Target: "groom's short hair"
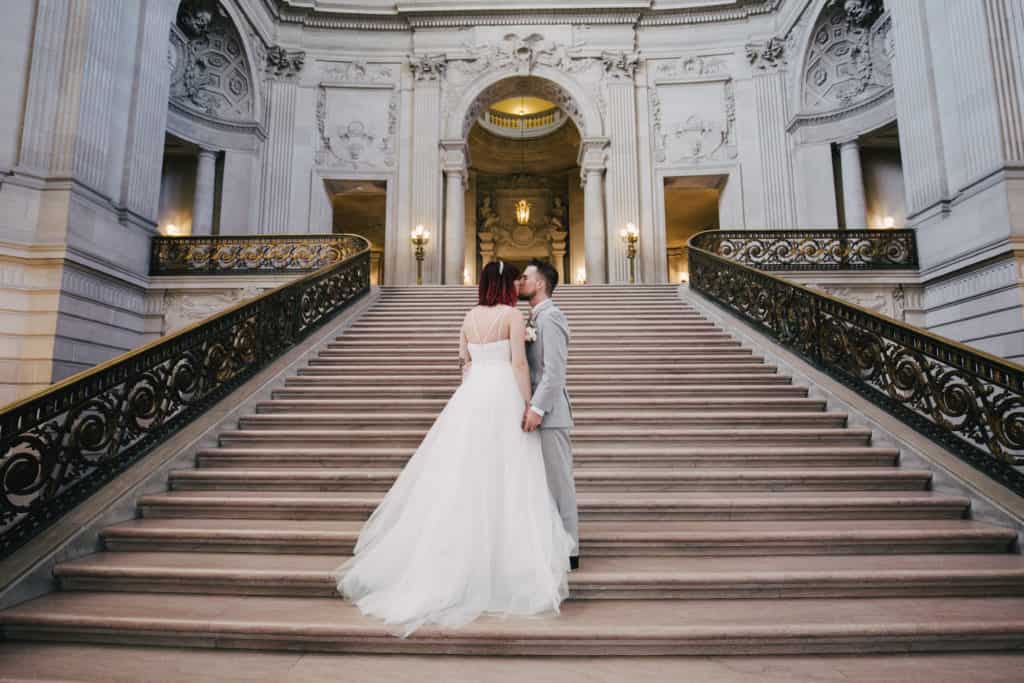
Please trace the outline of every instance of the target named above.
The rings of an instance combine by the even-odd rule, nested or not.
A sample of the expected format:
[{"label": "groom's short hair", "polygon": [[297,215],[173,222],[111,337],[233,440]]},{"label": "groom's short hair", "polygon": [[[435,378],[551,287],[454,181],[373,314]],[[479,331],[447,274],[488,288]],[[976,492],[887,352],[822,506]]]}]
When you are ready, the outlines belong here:
[{"label": "groom's short hair", "polygon": [[559,282],[559,276],[557,270],[549,263],[538,259],[534,259],[530,261],[529,265],[534,266],[545,281],[547,285],[546,291],[549,296],[553,293]]}]

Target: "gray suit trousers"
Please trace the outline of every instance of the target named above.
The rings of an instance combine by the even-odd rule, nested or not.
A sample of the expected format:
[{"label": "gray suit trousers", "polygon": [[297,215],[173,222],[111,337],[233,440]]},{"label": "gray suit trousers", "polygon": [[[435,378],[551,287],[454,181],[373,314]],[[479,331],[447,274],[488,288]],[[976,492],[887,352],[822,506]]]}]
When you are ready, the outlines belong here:
[{"label": "gray suit trousers", "polygon": [[573,461],[569,429],[553,428],[546,429],[542,428],[540,430],[547,481],[565,528],[574,541],[572,555],[579,555],[578,511],[575,486],[573,474]]}]

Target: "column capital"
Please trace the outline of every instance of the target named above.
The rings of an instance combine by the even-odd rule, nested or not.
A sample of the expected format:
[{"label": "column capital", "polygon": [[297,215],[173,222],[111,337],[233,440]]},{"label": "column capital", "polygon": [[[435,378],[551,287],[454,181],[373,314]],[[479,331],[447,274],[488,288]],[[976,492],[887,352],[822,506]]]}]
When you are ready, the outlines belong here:
[{"label": "column capital", "polygon": [[603,172],[607,164],[607,151],[610,145],[609,139],[605,137],[588,137],[581,140],[578,156],[578,164],[581,169],[581,177],[585,181],[587,173],[596,172]]},{"label": "column capital", "polygon": [[842,150],[859,149],[859,138],[854,138],[849,139],[836,141],[841,151]]},{"label": "column capital", "polygon": [[468,145],[465,140],[458,139],[456,140],[442,140],[440,144],[442,151],[442,166],[445,173],[450,175],[457,174],[465,175],[468,171],[470,161]]},{"label": "column capital", "polygon": [[215,157],[218,153],[219,150],[210,148],[200,145],[198,147],[198,154],[200,158],[207,157]]}]

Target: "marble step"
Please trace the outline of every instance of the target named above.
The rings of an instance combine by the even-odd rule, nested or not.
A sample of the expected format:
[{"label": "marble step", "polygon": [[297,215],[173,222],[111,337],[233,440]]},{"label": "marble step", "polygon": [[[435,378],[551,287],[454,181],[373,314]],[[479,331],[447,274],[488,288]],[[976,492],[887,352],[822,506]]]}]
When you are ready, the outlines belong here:
[{"label": "marble step", "polygon": [[[603,401],[617,404],[618,401],[639,403],[678,400],[683,401],[716,400],[727,401],[734,398],[762,399],[768,402],[775,399],[807,398],[808,389],[793,384],[772,384],[749,384],[699,386],[689,385],[677,391],[662,385],[631,385],[627,396],[619,399],[616,391],[605,385],[574,384],[569,388],[572,396],[573,405],[585,405],[579,401]],[[340,385],[331,387],[307,386],[290,384],[282,388],[273,390],[272,397],[278,399],[385,400],[391,406],[393,400],[439,400],[446,403],[458,385],[454,380],[451,388],[434,386],[384,386],[376,387]]]},{"label": "marble step", "polygon": [[[722,334],[720,338],[685,340],[673,343],[669,346],[657,340],[631,340],[629,345],[587,342],[574,339],[569,346],[569,353],[589,352],[599,355],[613,354],[613,356],[625,354],[698,352],[710,349],[742,349],[740,342]],[[372,349],[382,353],[408,352],[415,353],[445,352],[451,354],[458,344],[458,337],[431,340],[391,338],[378,340],[369,340],[353,337],[342,336],[326,345],[325,349],[353,350],[358,349]]]},{"label": "marble step", "polygon": [[[820,520],[686,522],[661,520],[615,522],[583,520],[580,527],[581,551],[585,557],[616,557],[627,558],[657,556],[719,557],[730,556],[793,555],[797,556],[879,554],[1011,553],[1017,537],[1015,530],[967,520],[940,519]],[[176,518],[139,518],[107,527],[100,532],[105,549],[116,551],[140,551],[351,554],[363,520],[331,520]]]},{"label": "marble step", "polygon": [[[772,491],[898,491],[927,489],[931,479],[930,471],[898,468],[822,468],[810,471],[777,469],[761,470],[749,468],[741,470],[699,469],[608,469],[583,465],[575,468],[574,476],[578,492],[599,492],[629,493],[633,492]],[[209,468],[176,470],[169,473],[170,490],[241,491],[266,491],[387,492],[398,476],[399,470],[377,467],[365,468],[293,467],[287,469]]]},{"label": "marble step", "polygon": [[[629,521],[650,520],[670,520],[674,521],[874,519],[959,519],[965,515],[971,504],[967,498],[924,491],[874,492],[859,491],[838,493],[752,492],[612,493],[582,493],[577,497],[581,520]],[[382,494],[360,493],[208,491],[174,491],[141,496],[137,506],[144,517],[160,517],[331,520],[365,520],[381,501]]]},{"label": "marble step", "polygon": [[[714,428],[658,428],[588,427],[574,428],[572,435],[573,448],[597,445],[608,447],[630,447],[644,445],[691,447],[702,446],[866,446],[870,443],[871,431],[867,429],[839,428],[769,428],[735,429],[730,427]],[[418,447],[426,433],[426,427],[409,429],[398,428],[349,430],[345,429],[247,429],[225,430],[219,434],[219,443],[223,446],[251,445],[304,447],[328,445]]]},{"label": "marble step", "polygon": [[[639,374],[585,373],[567,372],[567,389],[572,395],[576,386],[601,386],[610,394],[631,394],[635,386],[661,385],[664,391],[687,392],[691,386],[702,387],[736,385],[790,385],[792,379],[787,376],[765,372],[748,372],[746,368],[739,368],[743,372],[723,372],[712,374],[670,374],[654,372]],[[406,372],[367,374],[345,374],[341,368],[321,368],[322,372],[301,372],[285,379],[285,386],[333,386],[364,387],[372,390],[380,386],[411,385],[424,389],[441,386],[453,393],[462,381],[457,367],[450,372],[441,372],[418,374],[413,382]]]},{"label": "marble step", "polygon": [[558,654],[563,656],[769,654],[990,651],[1020,650],[1024,645],[1024,598],[1010,597],[816,599],[769,601],[755,599],[666,601],[596,600],[566,602],[558,619],[482,618],[456,631],[425,626],[408,638],[396,638],[388,625],[363,616],[355,607],[336,597],[280,597],[178,594],[172,601],[160,593],[119,593],[66,591],[49,594],[0,613],[5,640],[56,640],[282,651],[472,655],[489,654],[541,656]]},{"label": "marble step", "polygon": [[[728,334],[713,327],[692,330],[682,329],[675,329],[647,331],[642,327],[636,326],[620,330],[610,326],[596,330],[572,331],[573,341],[597,344],[600,343],[615,348],[625,344],[640,341],[660,342],[670,348],[687,341],[715,341],[732,339]],[[347,333],[344,338],[352,340],[378,341],[414,338],[417,341],[458,341],[458,333],[456,329],[436,330],[432,327],[416,330],[414,334],[408,331],[355,331]]]},{"label": "marble step", "polygon": [[[613,351],[607,350],[570,348],[568,358],[569,364],[615,361],[621,364],[628,364],[636,362],[655,363],[692,362],[696,360],[720,361],[741,360],[755,358],[763,363],[763,356],[754,356],[752,350],[734,347],[723,347],[706,349],[682,349],[670,351],[654,349],[637,350],[624,348]],[[344,349],[330,348],[319,351],[318,358],[335,358],[358,363],[392,363],[450,364],[457,356],[457,345],[450,344],[444,347],[428,349],[390,349],[386,351],[370,346]]]},{"label": "marble step", "polygon": [[[683,310],[676,306],[653,307],[649,306],[641,307],[624,306],[616,309],[579,309],[571,311],[572,315],[570,321],[571,325],[602,323],[612,325],[642,321],[709,321],[703,315],[694,311]],[[400,322],[461,324],[470,308],[457,307],[453,308],[424,309],[410,308],[387,308],[375,306],[358,318],[358,322]],[[530,310],[525,307],[519,310],[525,316],[529,316]]]},{"label": "marble step", "polygon": [[[751,357],[742,357],[735,359],[709,359],[702,362],[695,359],[685,359],[670,363],[631,362],[627,363],[616,362],[570,361],[567,366],[567,378],[589,373],[611,375],[617,374],[635,376],[647,373],[661,376],[685,374],[705,374],[717,372],[737,372],[763,374],[774,374],[778,370],[776,366],[765,364],[762,359]],[[414,362],[403,362],[392,358],[383,363],[355,362],[345,358],[311,358],[307,367],[298,369],[299,375],[335,374],[340,373],[349,375],[404,374],[413,382],[419,376],[452,373],[457,377],[462,377],[454,355],[448,359],[447,366],[421,365]]]},{"label": "marble step", "polygon": [[[818,411],[806,412],[787,411],[783,412],[753,411],[734,412],[630,411],[632,412],[573,410],[573,418],[577,428],[621,426],[628,429],[649,425],[655,427],[671,424],[676,429],[688,427],[734,429],[738,430],[767,428],[841,428],[847,425],[847,414]],[[295,412],[259,413],[238,418],[239,430],[277,429],[302,430],[335,429],[353,431],[373,431],[392,427],[404,429],[423,428],[423,434],[437,419],[436,411],[399,412],[395,411],[344,411],[331,413],[319,412]]]},{"label": "marble step", "polygon": [[[887,555],[798,557],[782,556],[707,558],[677,557],[617,558],[585,557],[580,570],[569,574],[570,600],[616,599],[641,600],[845,598],[950,596],[1024,596],[1024,557],[1010,553],[979,555]],[[53,573],[61,590],[224,595],[259,595],[284,597],[337,596],[333,572],[350,557],[342,555],[105,552],[58,564]]]},{"label": "marble step", "polygon": [[[621,320],[579,321],[575,319],[570,322],[571,336],[584,335],[593,332],[615,332],[619,330],[626,331],[639,328],[650,331],[665,331],[669,330],[690,331],[708,331],[713,330],[722,331],[715,324],[702,319],[686,320]],[[379,321],[359,319],[347,329],[346,334],[351,335],[369,333],[380,331],[395,331],[412,332],[424,330],[428,325],[432,332],[458,333],[462,328],[462,319],[449,321],[434,319],[427,321],[411,320]],[[480,325],[480,332],[486,330],[486,325]]]},{"label": "marble step", "polygon": [[[747,396],[727,398],[716,397],[694,398],[654,396],[642,397],[631,395],[627,397],[573,397],[573,409],[578,413],[586,413],[598,409],[613,410],[621,414],[670,409],[671,420],[681,413],[761,410],[772,413],[784,412],[825,412],[826,401],[801,397],[751,397]],[[387,410],[410,411],[429,411],[436,416],[447,403],[447,397],[435,398],[375,398],[372,394],[351,398],[322,398],[308,399],[279,397],[276,392],[272,400],[256,403],[256,413],[345,413]]]},{"label": "marble step", "polygon": [[[890,448],[825,446],[821,447],[782,447],[757,444],[745,447],[674,447],[654,446],[648,447],[626,446],[615,448],[596,446],[576,446],[572,457],[578,472],[589,466],[604,468],[628,468],[633,471],[645,468],[705,468],[740,470],[747,468],[797,468],[806,474],[808,469],[829,468],[891,468],[898,463],[899,450]],[[277,447],[258,445],[200,449],[197,454],[197,465],[201,468],[236,467],[271,468],[332,467],[339,468],[394,468],[403,466],[415,450],[415,446],[393,448],[299,447],[293,444]]]}]

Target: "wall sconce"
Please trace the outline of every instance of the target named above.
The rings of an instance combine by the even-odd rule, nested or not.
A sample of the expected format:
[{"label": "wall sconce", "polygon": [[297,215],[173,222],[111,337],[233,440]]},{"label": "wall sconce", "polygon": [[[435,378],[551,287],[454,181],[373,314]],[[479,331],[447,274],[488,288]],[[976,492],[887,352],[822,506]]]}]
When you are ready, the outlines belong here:
[{"label": "wall sconce", "polygon": [[630,284],[635,284],[635,260],[637,252],[636,247],[639,237],[639,233],[637,227],[634,223],[628,223],[626,228],[621,231],[621,235],[627,246],[627,256],[629,260],[629,280]]},{"label": "wall sconce", "polygon": [[171,223],[166,225],[164,231],[166,236],[176,237],[180,235],[180,230],[176,224]]},{"label": "wall sconce", "polygon": [[895,224],[895,219],[891,216],[885,216],[883,219],[883,227],[889,229],[894,228]]},{"label": "wall sconce", "polygon": [[425,230],[423,224],[417,224],[411,235],[411,241],[415,248],[415,255],[417,262],[417,285],[422,285],[422,266],[425,252],[424,247],[429,240],[430,235],[429,231]]},{"label": "wall sconce", "polygon": [[465,285],[470,285],[471,283],[468,268],[464,268],[463,276],[464,284]]},{"label": "wall sconce", "polygon": [[586,280],[586,272],[585,268],[581,267],[577,269],[576,278],[576,284],[581,284],[579,285],[585,284]]},{"label": "wall sconce", "polygon": [[689,277],[688,272],[685,272],[685,271],[680,273],[680,282],[681,284],[685,284],[689,282]]}]

